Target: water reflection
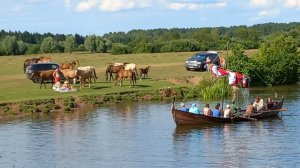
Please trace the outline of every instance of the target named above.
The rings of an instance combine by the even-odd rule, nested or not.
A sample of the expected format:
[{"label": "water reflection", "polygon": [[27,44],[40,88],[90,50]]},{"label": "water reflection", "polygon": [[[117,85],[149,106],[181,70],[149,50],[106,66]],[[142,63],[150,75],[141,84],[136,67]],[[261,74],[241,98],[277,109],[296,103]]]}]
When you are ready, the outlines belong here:
[{"label": "water reflection", "polygon": [[[91,168],[106,167],[122,167],[126,168],[137,167],[223,167],[281,167],[283,162],[285,167],[296,167],[300,165],[300,142],[300,131],[299,127],[300,121],[300,92],[281,92],[287,95],[284,107],[290,109],[279,118],[255,122],[245,122],[229,124],[198,126],[177,127],[173,121],[170,109],[171,102],[137,102],[122,104],[115,104],[92,111],[76,113],[65,113],[48,116],[39,116],[16,121],[8,121],[0,123],[0,167],[28,167],[32,168],[41,167],[87,167]],[[256,95],[263,91],[257,91]]]}]

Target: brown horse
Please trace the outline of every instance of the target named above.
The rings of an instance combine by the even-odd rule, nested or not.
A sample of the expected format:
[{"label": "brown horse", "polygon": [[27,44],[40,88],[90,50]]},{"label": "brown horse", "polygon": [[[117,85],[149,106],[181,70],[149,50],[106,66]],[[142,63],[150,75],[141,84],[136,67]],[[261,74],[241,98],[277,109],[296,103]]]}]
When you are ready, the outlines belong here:
[{"label": "brown horse", "polygon": [[147,76],[148,79],[148,72],[150,71],[151,67],[152,66],[148,66],[145,68],[139,68],[139,73],[140,79],[141,81],[142,75],[144,75],[143,79],[144,78]]},{"label": "brown horse", "polygon": [[75,66],[79,66],[79,62],[80,61],[76,60],[70,63],[61,63],[60,66],[61,68],[66,69],[75,69]]},{"label": "brown horse", "polygon": [[39,59],[40,58],[29,58],[31,59],[26,59],[24,62],[23,66],[24,74],[26,72],[26,68],[30,65],[36,63],[38,63]]},{"label": "brown horse", "polygon": [[89,71],[91,70],[87,71],[78,69],[76,71],[78,77],[80,81],[80,89],[85,87],[86,80],[88,80],[89,86],[90,89],[91,85],[91,79],[93,75],[93,71]]},{"label": "brown horse", "polygon": [[124,78],[126,78],[130,80],[130,85],[129,87],[131,87],[131,86],[134,87],[134,85],[136,82],[136,76],[134,71],[130,70],[125,70],[123,66],[116,74],[116,80],[114,82],[116,86],[119,83],[120,86],[122,86],[122,82]]},{"label": "brown horse", "polygon": [[108,81],[108,75],[109,73],[110,77],[109,81],[111,81],[112,78],[113,80],[113,75],[111,74],[119,72],[120,68],[121,69],[125,67],[122,65],[117,66],[111,65],[109,65],[106,70],[106,81]]},{"label": "brown horse", "polygon": [[53,74],[55,70],[40,70],[42,71],[37,71],[32,73],[30,78],[33,80],[38,81],[39,81],[40,85],[40,90],[42,86],[43,83],[44,85],[45,90],[46,88],[45,81],[51,81],[53,87]]},{"label": "brown horse", "polygon": [[47,63],[52,62],[52,58],[50,57],[39,57],[39,61],[37,62],[42,63]]},{"label": "brown horse", "polygon": [[61,72],[68,82],[70,79],[73,79],[73,84],[77,83],[76,82],[77,77],[78,79],[77,70],[69,69],[67,69],[59,68],[59,72]]}]

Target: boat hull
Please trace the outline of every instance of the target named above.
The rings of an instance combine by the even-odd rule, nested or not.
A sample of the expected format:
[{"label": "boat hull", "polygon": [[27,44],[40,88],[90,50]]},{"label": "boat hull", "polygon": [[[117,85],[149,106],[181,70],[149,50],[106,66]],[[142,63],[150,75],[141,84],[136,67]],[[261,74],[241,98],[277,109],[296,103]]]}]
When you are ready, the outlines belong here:
[{"label": "boat hull", "polygon": [[284,98],[281,98],[283,99],[278,102],[278,103],[274,105],[273,109],[269,110],[265,110],[257,113],[255,113],[250,116],[251,118],[255,118],[259,120],[262,119],[273,118],[278,117],[279,113],[283,111],[286,111],[286,109],[282,109],[283,104],[284,100]]},{"label": "boat hull", "polygon": [[172,114],[174,121],[176,124],[177,125],[203,125],[210,124],[225,123],[229,123],[245,121],[250,121],[253,119],[249,118],[241,117],[236,117],[226,118],[218,117],[206,116],[202,114],[195,114],[188,112],[183,111],[173,108],[172,109]]}]

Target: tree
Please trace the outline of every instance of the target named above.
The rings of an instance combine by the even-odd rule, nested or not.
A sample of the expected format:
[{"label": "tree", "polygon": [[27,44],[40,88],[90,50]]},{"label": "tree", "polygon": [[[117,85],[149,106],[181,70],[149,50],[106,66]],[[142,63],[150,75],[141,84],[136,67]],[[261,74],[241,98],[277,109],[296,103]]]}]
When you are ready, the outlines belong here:
[{"label": "tree", "polygon": [[300,60],[300,56],[297,50],[297,44],[294,38],[285,34],[281,34],[280,36],[275,37],[269,41],[262,44],[262,46],[259,50],[259,56],[255,58],[258,63],[257,70],[261,75],[265,83],[273,85],[288,84],[292,84],[297,82],[298,78],[298,71]]},{"label": "tree", "polygon": [[75,36],[71,35],[68,35],[66,38],[65,42],[64,43],[64,52],[69,52],[70,54],[75,50],[77,46]]},{"label": "tree", "polygon": [[92,52],[90,53],[94,53],[95,52],[97,48],[96,47],[96,37],[95,35],[91,35],[89,36],[88,36],[85,38],[84,45],[87,51]]},{"label": "tree", "polygon": [[57,52],[58,47],[58,43],[55,41],[54,40],[52,37],[48,37],[44,38],[41,44],[40,49],[43,53],[52,53]]},{"label": "tree", "polygon": [[8,55],[16,55],[20,52],[19,51],[17,40],[15,36],[6,36],[2,41],[1,47],[5,54]]}]

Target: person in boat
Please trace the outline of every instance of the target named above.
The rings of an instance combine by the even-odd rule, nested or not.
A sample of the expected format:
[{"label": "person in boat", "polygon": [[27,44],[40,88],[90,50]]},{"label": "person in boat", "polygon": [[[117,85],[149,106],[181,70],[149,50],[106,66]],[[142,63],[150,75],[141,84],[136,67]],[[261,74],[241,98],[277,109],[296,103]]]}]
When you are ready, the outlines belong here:
[{"label": "person in boat", "polygon": [[206,104],[203,110],[204,115],[211,116],[212,116],[212,112],[210,108],[209,109],[209,104]]},{"label": "person in boat", "polygon": [[225,109],[224,112],[224,116],[222,117],[227,118],[228,118],[232,116],[232,112],[229,104],[227,104]]},{"label": "person in boat", "polygon": [[264,104],[263,99],[257,96],[256,95],[255,102],[254,101],[253,106],[256,112],[260,111],[264,109]]},{"label": "person in boat", "polygon": [[184,103],[181,103],[180,106],[181,107],[180,110],[183,111],[189,112],[189,108],[186,107]]},{"label": "person in boat", "polygon": [[247,104],[246,112],[244,116],[247,117],[251,117],[252,113],[253,114],[255,107],[254,109],[253,102],[251,102],[248,106]]},{"label": "person in boat", "polygon": [[266,101],[266,106],[268,110],[269,110],[273,109],[274,105],[274,103],[272,99],[270,98],[272,97],[268,97]]},{"label": "person in boat", "polygon": [[189,112],[196,114],[200,114],[200,110],[199,109],[196,105],[196,103],[193,103],[190,109],[189,108]]},{"label": "person in boat", "polygon": [[215,109],[212,110],[213,116],[214,117],[221,117],[222,116],[221,113],[220,107],[220,103],[218,103],[215,105]]}]

